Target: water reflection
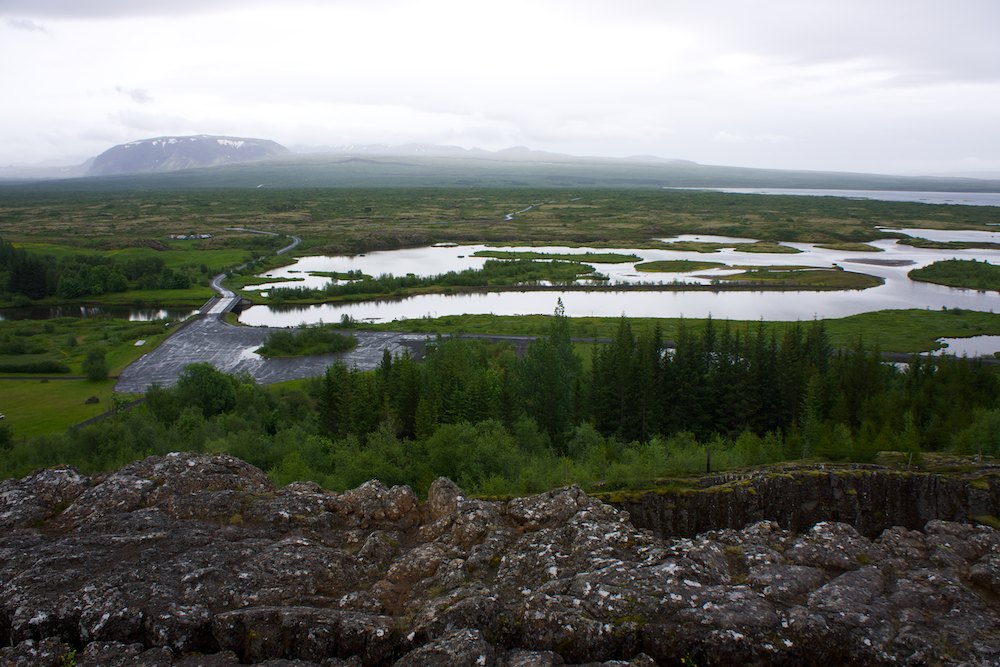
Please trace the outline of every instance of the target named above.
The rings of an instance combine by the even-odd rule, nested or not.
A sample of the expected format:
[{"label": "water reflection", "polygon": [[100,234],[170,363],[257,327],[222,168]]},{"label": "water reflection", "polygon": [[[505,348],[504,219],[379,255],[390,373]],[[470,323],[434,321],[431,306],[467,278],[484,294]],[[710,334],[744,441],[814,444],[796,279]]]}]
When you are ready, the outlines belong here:
[{"label": "water reflection", "polygon": [[719,291],[552,291],[421,295],[403,299],[344,304],[322,304],[307,306],[253,306],[239,315],[242,323],[257,326],[295,326],[301,323],[336,322],[347,316],[358,321],[383,322],[392,320],[467,314],[522,315],[552,313],[557,299],[562,299],[567,315],[574,317],[602,316],[657,317],[713,317],[723,319],[796,321],[817,318],[836,318],[876,310],[918,308],[934,309],[951,308],[990,311],[998,305],[995,295],[928,284],[894,280],[882,286],[861,291],[804,292]]},{"label": "water reflection", "polygon": [[0,310],[0,321],[7,320],[44,320],[68,317],[75,318],[102,318],[125,319],[131,321],[180,320],[186,319],[199,311],[188,308],[145,308],[113,307],[78,305],[65,305],[61,306],[34,306],[18,308],[8,308]]},{"label": "water reflection", "polygon": [[962,338],[941,338],[937,341],[944,345],[944,348],[930,353],[936,355],[945,354],[974,357],[987,356],[993,356],[1000,353],[1000,336],[994,335],[984,335]]},{"label": "water reflection", "polygon": [[[344,317],[373,322],[467,314],[523,315],[552,313],[556,299],[562,298],[569,316],[689,317],[712,317],[732,319],[800,320],[840,317],[877,310],[917,308],[928,309],[957,308],[992,312],[999,304],[995,293],[958,289],[911,281],[907,276],[908,271],[948,258],[974,259],[1000,263],[1000,249],[943,250],[905,246],[890,238],[872,242],[877,252],[830,250],[807,243],[784,243],[800,252],[795,254],[739,252],[730,246],[709,254],[669,249],[669,241],[698,241],[725,244],[748,243],[754,239],[700,235],[684,235],[664,240],[664,248],[646,249],[619,248],[517,247],[490,248],[565,254],[606,253],[636,254],[642,261],[679,260],[711,261],[732,266],[762,266],[788,265],[824,268],[838,267],[883,278],[884,285],[861,291],[803,292],[749,291],[531,291],[445,295],[424,295],[401,299],[337,305],[250,307],[239,317],[244,324],[291,327],[303,322],[335,322]],[[487,259],[472,256],[485,245],[416,248],[339,257],[307,257],[270,275],[302,278],[312,271],[359,271],[369,275],[410,273],[423,276],[481,266]],[[682,273],[646,272],[635,270],[636,261],[593,265],[609,277],[609,285],[647,283],[666,285],[674,282],[707,285],[717,276],[734,273],[732,269],[719,268]],[[969,232],[900,229],[898,233],[919,233],[933,240],[1000,240],[1000,232]],[[329,279],[311,276],[297,284],[321,288]]]},{"label": "water reflection", "polygon": [[666,188],[670,189],[683,189],[706,190],[737,194],[813,196],[839,197],[857,199],[866,199],[897,202],[911,202],[935,204],[989,206],[1000,206],[1000,193],[982,192],[901,191],[870,190],[818,189],[783,188]]},{"label": "water reflection", "polygon": [[[473,245],[426,247],[374,252],[352,256],[312,256],[300,258],[295,264],[268,272],[265,276],[296,280],[258,285],[252,289],[268,291],[277,287],[303,287],[318,289],[328,284],[331,278],[311,274],[317,272],[338,272],[357,271],[374,277],[382,274],[427,276],[481,267],[488,258],[474,256],[475,252],[485,249],[565,254],[612,253],[638,255],[642,262],[680,260],[712,262],[734,266],[803,266],[821,268],[841,267],[886,278],[887,272],[867,263],[872,259],[898,265],[887,275],[904,279],[909,270],[943,259],[956,258],[1000,262],[1000,250],[944,250],[913,247],[899,244],[894,238],[871,242],[877,252],[833,250],[821,248],[809,243],[783,243],[799,253],[747,253],[726,246],[716,252],[706,253],[670,249],[670,242],[695,241],[728,244],[752,243],[754,239],[704,235],[682,235],[658,240],[664,243],[662,248],[647,249],[544,246],[531,247]],[[608,284],[668,284],[673,283],[710,284],[714,278],[734,273],[732,269],[715,268],[682,273],[638,271],[635,267],[639,262],[632,261],[619,263],[591,263],[597,271],[608,276]],[[1000,240],[1000,232],[948,232],[952,240]],[[936,237],[935,230],[889,230],[903,233],[925,231]]]}]

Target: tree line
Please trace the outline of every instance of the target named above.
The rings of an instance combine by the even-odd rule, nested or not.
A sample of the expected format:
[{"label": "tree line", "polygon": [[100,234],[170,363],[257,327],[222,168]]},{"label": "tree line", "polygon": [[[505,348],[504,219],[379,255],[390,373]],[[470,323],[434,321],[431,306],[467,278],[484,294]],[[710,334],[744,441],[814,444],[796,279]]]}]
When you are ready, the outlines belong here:
[{"label": "tree line", "polygon": [[126,259],[80,254],[58,259],[42,254],[29,252],[0,238],[0,291],[18,300],[37,300],[53,296],[68,299],[110,293],[124,292],[131,289],[187,289],[193,282],[190,273],[169,268],[161,257],[139,257]]},{"label": "tree line", "polygon": [[227,376],[204,364],[187,367],[175,388],[151,388],[144,407],[69,434],[27,441],[11,439],[0,461],[0,472],[7,477],[56,462],[72,462],[88,470],[109,468],[146,455],[177,450],[230,452],[268,471],[281,483],[308,478],[334,489],[350,488],[372,477],[424,490],[437,475],[448,475],[471,492],[494,494],[534,492],[568,483],[609,488],[645,486],[658,477],[703,471],[708,453],[715,469],[807,458],[867,461],[886,449],[919,454],[939,450],[1000,455],[1000,385],[994,368],[961,358],[914,359],[903,367],[884,363],[877,350],[866,350],[860,341],[850,350],[833,350],[821,322],[790,324],[781,334],[709,321],[703,327],[685,327],[669,349],[655,330],[636,336],[624,318],[610,343],[578,349],[569,338],[567,320],[559,311],[548,332],[519,357],[513,346],[455,337],[435,340],[423,360],[386,354],[377,370],[364,372],[334,363],[323,376],[294,387],[261,388],[248,377]]}]

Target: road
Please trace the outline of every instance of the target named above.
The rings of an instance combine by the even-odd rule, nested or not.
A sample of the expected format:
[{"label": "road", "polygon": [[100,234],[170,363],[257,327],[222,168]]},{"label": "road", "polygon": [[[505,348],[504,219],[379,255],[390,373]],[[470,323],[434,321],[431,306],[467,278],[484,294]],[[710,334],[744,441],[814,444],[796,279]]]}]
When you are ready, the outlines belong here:
[{"label": "road", "polygon": [[[200,313],[211,317],[220,318],[233,309],[239,302],[240,298],[222,284],[228,274],[219,274],[211,279],[211,288],[218,293],[219,297],[212,299],[203,306]],[[282,236],[277,233],[250,229],[239,227],[230,227],[225,230],[273,236]],[[280,249],[274,254],[280,255],[291,251],[301,243],[301,237],[291,235],[291,243]],[[242,264],[237,269],[243,269],[247,264]]]}]

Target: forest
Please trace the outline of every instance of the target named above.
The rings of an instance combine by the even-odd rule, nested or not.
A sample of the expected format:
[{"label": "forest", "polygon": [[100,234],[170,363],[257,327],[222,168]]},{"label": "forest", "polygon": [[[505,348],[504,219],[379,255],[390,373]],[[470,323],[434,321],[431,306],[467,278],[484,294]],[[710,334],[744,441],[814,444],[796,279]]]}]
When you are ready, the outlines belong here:
[{"label": "forest", "polygon": [[[191,274],[168,268],[163,259],[158,257],[136,257],[120,261],[115,258],[83,253],[57,259],[41,253],[29,252],[0,238],[0,299],[6,294],[13,297],[15,305],[52,296],[68,299],[128,291],[132,289],[152,290],[161,289],[187,289],[193,283]],[[200,274],[207,274],[208,268],[203,266]],[[204,277],[198,276],[194,279],[204,281]]]},{"label": "forest", "polygon": [[174,388],[151,387],[143,405],[64,434],[22,438],[0,432],[0,476],[19,476],[41,466],[69,463],[87,472],[110,469],[145,456],[179,450],[232,453],[269,472],[278,483],[310,479],[330,489],[346,489],[375,477],[388,484],[409,484],[422,493],[439,474],[450,477],[472,493],[491,495],[530,493],[574,482],[588,489],[643,488],[675,475],[796,459],[871,461],[882,451],[900,451],[917,458],[929,450],[1000,455],[1000,385],[994,366],[952,357],[930,360],[917,356],[905,365],[888,364],[859,340],[851,349],[832,349],[822,322],[788,324],[783,331],[714,321],[683,328],[669,348],[655,329],[635,335],[624,318],[611,342],[594,346],[573,345],[566,318],[557,312],[547,333],[518,357],[513,346],[453,337],[436,339],[423,360],[385,354],[380,368],[364,373],[335,363],[322,377],[270,388],[257,386],[250,378],[226,375],[205,364],[189,365]]}]

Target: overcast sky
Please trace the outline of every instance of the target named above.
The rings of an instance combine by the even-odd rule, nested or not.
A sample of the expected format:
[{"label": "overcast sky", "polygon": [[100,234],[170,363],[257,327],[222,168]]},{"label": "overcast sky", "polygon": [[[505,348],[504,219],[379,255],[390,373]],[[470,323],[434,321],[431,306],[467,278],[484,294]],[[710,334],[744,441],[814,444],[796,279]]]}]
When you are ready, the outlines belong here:
[{"label": "overcast sky", "polygon": [[1000,0],[389,0],[0,0],[0,165],[79,162],[121,142],[157,136],[206,133],[269,138],[288,146],[423,142],[498,149],[516,145],[582,155],[655,155],[713,164],[902,173],[1000,173]]}]

